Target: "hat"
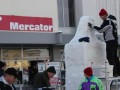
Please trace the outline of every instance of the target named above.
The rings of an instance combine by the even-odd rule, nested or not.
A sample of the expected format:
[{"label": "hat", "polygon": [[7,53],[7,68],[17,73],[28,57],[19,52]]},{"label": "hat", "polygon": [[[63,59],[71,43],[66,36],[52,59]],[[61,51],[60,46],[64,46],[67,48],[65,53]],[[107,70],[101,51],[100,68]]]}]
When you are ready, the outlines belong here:
[{"label": "hat", "polygon": [[1,68],[7,65],[3,62],[1,60],[0,63],[0,68]]},{"label": "hat", "polygon": [[89,76],[92,76],[93,72],[92,68],[90,67],[88,67],[84,69],[84,73]]},{"label": "hat", "polygon": [[19,79],[19,75],[16,69],[14,68],[8,68],[5,72],[5,73],[13,76]]},{"label": "hat", "polygon": [[56,70],[55,70],[54,66],[51,66],[45,71],[50,72],[56,74]]},{"label": "hat", "polygon": [[105,9],[101,9],[99,13],[99,16],[102,16],[107,14],[107,11]]}]

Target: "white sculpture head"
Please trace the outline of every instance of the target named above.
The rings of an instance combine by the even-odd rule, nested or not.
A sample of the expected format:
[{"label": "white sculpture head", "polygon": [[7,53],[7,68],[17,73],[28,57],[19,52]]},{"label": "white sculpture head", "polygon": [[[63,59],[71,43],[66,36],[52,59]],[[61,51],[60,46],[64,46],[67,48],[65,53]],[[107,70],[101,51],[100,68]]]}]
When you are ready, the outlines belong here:
[{"label": "white sculpture head", "polygon": [[93,24],[91,25],[94,26],[94,19],[92,17],[88,16],[82,16],[79,22],[78,27],[76,33],[80,32],[78,33],[83,36],[86,35],[87,36],[92,33],[93,35],[94,33],[93,29],[88,26],[88,22],[89,23]]},{"label": "white sculpture head", "polygon": [[84,37],[88,37],[92,40],[91,41],[96,38],[95,35],[95,30],[94,29],[89,27],[88,24],[89,23],[93,24],[91,25],[94,26],[94,19],[92,17],[88,16],[82,16],[80,20],[77,28],[76,33],[72,40],[69,42],[72,43],[78,42],[79,39]]}]

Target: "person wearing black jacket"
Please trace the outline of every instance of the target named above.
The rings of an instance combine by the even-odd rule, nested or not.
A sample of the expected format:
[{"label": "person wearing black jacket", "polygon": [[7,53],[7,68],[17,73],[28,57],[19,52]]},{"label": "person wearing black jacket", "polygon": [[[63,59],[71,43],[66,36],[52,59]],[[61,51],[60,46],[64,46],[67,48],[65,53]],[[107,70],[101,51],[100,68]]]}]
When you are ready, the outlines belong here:
[{"label": "person wearing black jacket", "polygon": [[0,78],[4,73],[4,69],[6,68],[6,64],[4,62],[0,61]]},{"label": "person wearing black jacket", "polygon": [[[51,78],[56,74],[56,70],[55,70],[54,66],[50,66],[48,69],[43,72],[41,72],[35,75],[34,80],[33,86],[34,90],[38,88],[42,88],[46,87],[46,89],[42,89],[45,90],[51,90],[53,89],[49,89],[50,85],[50,81],[49,83],[50,78]],[[48,87],[49,88],[47,88],[47,87]]]},{"label": "person wearing black jacket", "polygon": [[17,77],[19,80],[19,76],[16,69],[12,68],[7,68],[9,69],[5,70],[4,75],[0,77],[0,90],[16,90],[15,86],[13,84],[16,80]]},{"label": "person wearing black jacket", "polygon": [[8,85],[2,82],[0,82],[0,90],[12,90],[11,86]]},{"label": "person wearing black jacket", "polygon": [[108,56],[106,56],[108,60],[109,64],[114,66],[113,75],[116,76],[120,75],[120,71],[119,58],[117,55],[118,42],[117,27],[117,22],[116,17],[112,15],[108,15],[107,11],[105,9],[101,9],[99,13],[100,18],[104,21],[103,22],[100,27],[96,26],[94,26],[94,30],[95,28],[98,32],[103,33],[103,36],[106,43],[106,55]]}]

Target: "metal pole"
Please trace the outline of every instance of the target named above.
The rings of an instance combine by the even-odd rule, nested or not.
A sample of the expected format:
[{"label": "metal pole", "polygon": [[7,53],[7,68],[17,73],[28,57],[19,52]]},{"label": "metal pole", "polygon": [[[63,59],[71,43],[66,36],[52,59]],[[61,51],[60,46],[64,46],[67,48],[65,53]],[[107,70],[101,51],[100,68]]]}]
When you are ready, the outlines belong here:
[{"label": "metal pole", "polygon": [[105,74],[106,86],[106,90],[108,90],[108,84],[107,73],[107,62],[105,62]]}]

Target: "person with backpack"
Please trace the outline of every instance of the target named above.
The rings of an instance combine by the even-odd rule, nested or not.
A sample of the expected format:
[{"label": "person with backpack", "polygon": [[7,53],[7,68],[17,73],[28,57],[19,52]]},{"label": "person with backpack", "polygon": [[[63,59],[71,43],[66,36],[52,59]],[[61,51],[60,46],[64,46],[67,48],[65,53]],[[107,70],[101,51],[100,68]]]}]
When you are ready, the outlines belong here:
[{"label": "person with backpack", "polygon": [[[106,45],[106,57],[108,60],[109,64],[114,66],[113,71],[113,76],[120,76],[120,70],[119,57],[117,55],[118,41],[117,26],[117,21],[116,17],[112,15],[108,15],[107,11],[105,9],[101,9],[99,13],[100,18],[104,21],[103,22],[100,27],[96,26],[92,27],[95,29],[100,33],[103,33],[103,35]],[[91,24],[89,24],[87,25],[91,27]]]},{"label": "person with backpack", "polygon": [[78,90],[104,90],[104,87],[102,81],[93,75],[93,71],[91,67],[88,67],[84,69],[84,73],[85,79],[83,79],[79,86]]}]

